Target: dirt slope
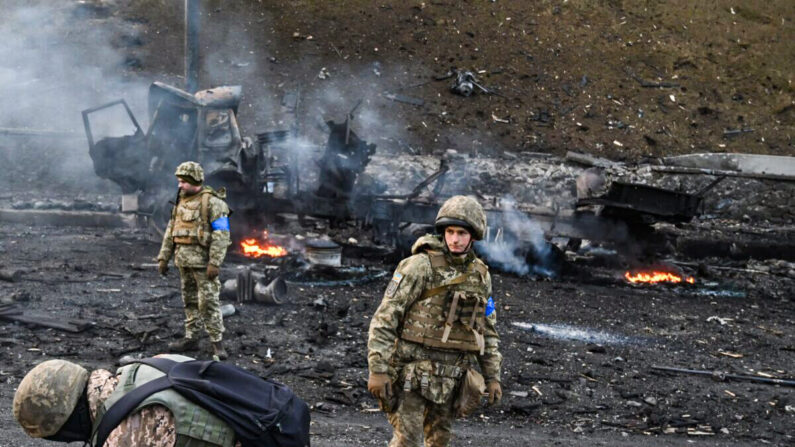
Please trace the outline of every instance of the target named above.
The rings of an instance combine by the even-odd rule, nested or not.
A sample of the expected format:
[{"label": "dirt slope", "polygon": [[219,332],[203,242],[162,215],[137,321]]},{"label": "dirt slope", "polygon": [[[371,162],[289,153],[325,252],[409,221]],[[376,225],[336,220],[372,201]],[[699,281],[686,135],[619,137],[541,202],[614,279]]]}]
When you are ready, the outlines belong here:
[{"label": "dirt slope", "polygon": [[[307,127],[318,112],[340,116],[360,98],[366,99],[363,109],[374,114],[364,134],[390,138],[380,145],[426,152],[451,147],[469,151],[522,151],[561,152],[574,149],[627,159],[702,151],[791,154],[794,117],[792,75],[795,4],[782,0],[737,5],[723,1],[630,2],[512,1],[471,1],[337,1],[204,2],[202,41],[205,57],[202,85],[243,82],[250,107],[243,109],[241,120],[250,132],[278,125],[277,105],[285,90],[300,89],[304,95],[298,121]],[[168,2],[143,1],[121,6],[121,16],[145,21],[140,74],[157,78],[181,73],[181,11]],[[465,98],[449,93],[450,80],[432,81],[454,67],[475,72],[482,83],[500,94]],[[381,95],[388,90],[425,100],[423,107],[393,103]],[[323,67],[330,76],[324,80],[317,77]]]}]

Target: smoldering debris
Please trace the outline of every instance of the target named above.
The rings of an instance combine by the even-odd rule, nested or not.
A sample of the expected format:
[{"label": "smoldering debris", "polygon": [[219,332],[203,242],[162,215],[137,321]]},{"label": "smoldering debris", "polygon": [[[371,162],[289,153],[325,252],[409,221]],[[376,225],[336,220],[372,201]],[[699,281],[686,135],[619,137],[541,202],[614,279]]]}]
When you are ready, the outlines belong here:
[{"label": "smoldering debris", "polygon": [[127,215],[116,213],[102,212],[80,211],[43,210],[27,209],[20,210],[12,209],[0,209],[0,221],[37,225],[48,225],[71,226],[117,228],[127,228],[131,229],[139,226],[135,215]]},{"label": "smoldering debris", "polygon": [[517,210],[515,201],[511,198],[505,198],[501,201],[503,207],[499,222],[490,222],[490,228],[498,228],[493,234],[487,234],[484,239],[476,244],[476,250],[483,255],[487,263],[503,271],[514,273],[520,276],[530,274],[545,277],[556,277],[560,272],[561,264],[559,259],[553,257],[553,249],[551,245],[545,238],[545,234],[540,225],[527,215]]},{"label": "smoldering debris", "polygon": [[75,333],[82,332],[92,327],[94,323],[90,321],[79,319],[68,319],[40,313],[26,311],[15,305],[0,305],[0,320],[7,320],[31,325],[57,329],[68,332]]},{"label": "smoldering debris", "polygon": [[288,284],[300,285],[306,287],[333,287],[363,285],[369,283],[385,278],[390,272],[383,269],[363,266],[346,266],[337,268],[319,265],[316,265],[302,271],[295,271],[288,273],[285,277]]}]

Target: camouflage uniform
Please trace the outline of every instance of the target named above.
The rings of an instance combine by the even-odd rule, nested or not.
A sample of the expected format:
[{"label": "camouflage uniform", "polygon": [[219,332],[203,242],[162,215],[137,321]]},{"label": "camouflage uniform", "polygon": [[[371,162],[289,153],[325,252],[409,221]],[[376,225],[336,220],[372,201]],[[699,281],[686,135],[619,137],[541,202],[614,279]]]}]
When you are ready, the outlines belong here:
[{"label": "camouflage uniform", "polygon": [[208,264],[218,267],[222,264],[231,241],[228,222],[229,209],[224,201],[225,191],[216,191],[205,185],[199,193],[187,196],[182,190],[179,195],[179,201],[165,231],[160,251],[156,260],[168,262],[174,256],[175,264],[180,270],[182,296],[185,310],[185,339],[197,339],[202,323],[212,342],[221,342],[224,330],[219,299],[221,284],[218,278],[208,279],[206,271]]},{"label": "camouflage uniform", "polygon": [[381,403],[394,430],[389,447],[420,446],[424,435],[426,447],[449,446],[454,413],[453,404],[465,369],[479,365],[486,382],[499,382],[502,358],[498,350],[499,337],[495,329],[496,314],[491,296],[491,279],[486,266],[470,251],[464,256],[453,256],[447,250],[441,237],[427,235],[418,239],[412,248],[412,255],[399,264],[370,325],[368,345],[368,361],[371,374],[385,373],[389,375],[397,401]]},{"label": "camouflage uniform", "polygon": [[[169,447],[174,446],[176,439],[175,423],[173,414],[163,405],[152,405],[143,408],[124,419],[110,434],[103,447],[117,447],[136,446]],[[102,405],[110,396],[118,385],[119,377],[106,370],[100,369],[92,372],[88,381],[87,393],[92,420],[96,420],[97,414]]]},{"label": "camouflage uniform", "polygon": [[[88,425],[81,441],[88,441],[98,426],[98,420],[104,414],[106,402],[115,402],[126,390],[120,382],[126,377],[143,376],[133,369],[132,375],[125,375],[124,371],[139,365],[135,364],[122,367],[117,375],[102,369],[90,372],[73,363],[61,360],[49,360],[38,365],[29,372],[20,384],[14,398],[14,416],[30,437],[67,442],[62,439],[50,439],[54,434],[59,433],[66,420],[74,418],[69,414],[83,408],[87,410]],[[142,402],[142,408],[135,410],[125,418],[112,430],[103,446],[108,447],[173,447],[177,446],[216,447],[241,447],[234,439],[234,434],[226,424],[185,400],[174,399],[176,392],[167,390],[152,395],[153,403]],[[176,408],[184,414],[191,406],[195,406],[193,414],[204,415],[193,419],[183,417],[180,423],[169,408]],[[186,357],[166,356],[177,361],[190,360]],[[87,405],[80,406],[81,395]],[[136,386],[141,386],[135,378]],[[92,445],[97,440],[91,439]]]}]

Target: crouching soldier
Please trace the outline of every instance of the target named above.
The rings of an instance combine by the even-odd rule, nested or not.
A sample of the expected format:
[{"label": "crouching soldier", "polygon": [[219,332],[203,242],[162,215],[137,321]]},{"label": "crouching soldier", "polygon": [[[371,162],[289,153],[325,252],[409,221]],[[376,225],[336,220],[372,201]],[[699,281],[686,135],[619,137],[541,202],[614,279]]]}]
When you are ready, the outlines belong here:
[{"label": "crouching soldier", "polygon": [[231,242],[229,222],[229,208],[223,200],[226,196],[224,189],[217,191],[208,186],[203,186],[204,172],[199,164],[189,161],[179,165],[175,172],[178,182],[179,198],[164,234],[161,249],[158,255],[159,270],[162,275],[167,274],[169,261],[173,255],[181,276],[181,286],[185,315],[185,334],[182,340],[169,344],[169,352],[183,352],[196,349],[202,325],[209,335],[214,355],[221,361],[228,357],[222,343],[224,328],[219,299],[221,284],[218,278],[219,270]]},{"label": "crouching soldier", "polygon": [[[486,215],[479,203],[471,197],[457,196],[445,202],[437,215],[435,226],[441,236],[426,235],[418,239],[412,247],[412,255],[399,264],[370,323],[368,344],[369,390],[379,401],[393,429],[390,447],[413,447],[422,445],[423,435],[426,447],[441,447],[450,445],[452,418],[470,413],[480,402],[481,393],[487,390],[489,404],[501,400],[500,374],[502,357],[498,349],[499,337],[495,328],[496,314],[491,292],[491,281],[487,266],[475,256],[472,247],[474,241],[482,238],[486,228]],[[483,375],[474,368],[478,365]]]},{"label": "crouching soldier", "polygon": [[[96,442],[94,433],[106,411],[127,392],[163,374],[153,368],[136,363],[121,368],[117,374],[101,369],[90,372],[81,366],[65,360],[48,360],[34,367],[20,382],[13,400],[13,415],[29,437],[65,442]],[[172,390],[164,390],[151,395],[113,429],[103,445],[107,447],[174,447],[178,446],[215,447],[235,447],[235,432],[222,420]],[[177,361],[190,360],[184,356],[167,355],[163,357]]]}]

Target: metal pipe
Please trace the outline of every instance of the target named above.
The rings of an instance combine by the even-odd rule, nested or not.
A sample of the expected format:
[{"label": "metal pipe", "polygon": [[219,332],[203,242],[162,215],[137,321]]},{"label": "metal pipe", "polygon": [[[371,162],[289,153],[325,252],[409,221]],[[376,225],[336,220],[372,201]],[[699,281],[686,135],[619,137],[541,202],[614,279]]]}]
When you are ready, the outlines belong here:
[{"label": "metal pipe", "polygon": [[236,300],[241,303],[254,301],[269,304],[283,304],[287,297],[287,286],[285,281],[280,276],[274,279],[269,283],[265,283],[266,279],[264,274],[257,272],[253,272],[250,268],[246,268],[237,274],[237,278],[228,280],[223,283],[221,295],[224,299]]},{"label": "metal pipe", "polygon": [[184,39],[185,73],[185,90],[190,93],[195,93],[198,89],[198,82],[200,61],[199,46],[200,12],[200,0],[185,0],[185,35]]},{"label": "metal pipe", "polygon": [[651,369],[661,371],[708,376],[722,380],[738,380],[755,382],[769,384],[773,384],[785,386],[795,387],[795,380],[789,379],[768,378],[762,377],[743,375],[739,375],[724,373],[717,371],[696,370],[661,366],[651,366]]},{"label": "metal pipe", "polygon": [[259,281],[254,285],[253,296],[255,301],[270,304],[283,304],[283,303],[287,296],[287,289],[286,282],[281,277],[277,277],[267,285],[263,282]]},{"label": "metal pipe", "polygon": [[82,138],[82,135],[71,131],[58,131],[42,129],[18,128],[0,128],[0,135],[7,136],[33,137],[56,138]]}]

